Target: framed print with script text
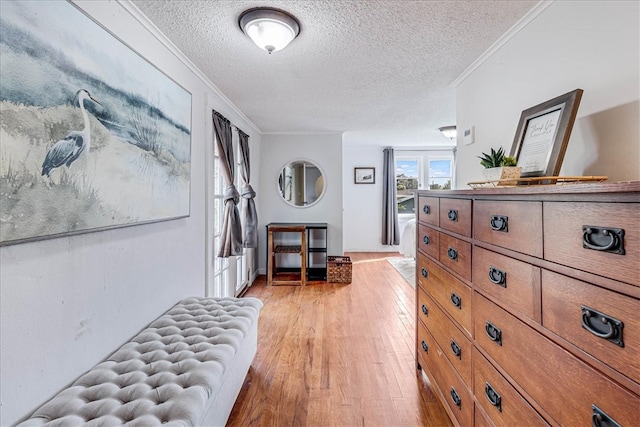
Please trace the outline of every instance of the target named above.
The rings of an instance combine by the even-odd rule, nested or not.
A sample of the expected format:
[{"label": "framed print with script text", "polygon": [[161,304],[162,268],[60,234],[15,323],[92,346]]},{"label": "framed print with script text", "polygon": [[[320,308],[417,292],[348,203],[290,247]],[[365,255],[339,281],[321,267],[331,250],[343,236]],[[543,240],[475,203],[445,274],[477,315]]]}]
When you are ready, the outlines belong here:
[{"label": "framed print with script text", "polygon": [[517,159],[517,166],[522,167],[521,177],[558,176],[566,149],[577,113],[578,107],[583,93],[583,89],[577,89],[530,108],[522,112],[510,154]]}]

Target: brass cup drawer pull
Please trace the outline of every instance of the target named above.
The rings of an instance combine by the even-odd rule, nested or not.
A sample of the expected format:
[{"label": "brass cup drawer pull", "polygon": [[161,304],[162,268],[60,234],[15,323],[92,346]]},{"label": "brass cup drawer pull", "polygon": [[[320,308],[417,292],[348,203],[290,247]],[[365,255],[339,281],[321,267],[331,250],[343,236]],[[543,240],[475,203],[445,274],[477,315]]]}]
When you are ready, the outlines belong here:
[{"label": "brass cup drawer pull", "polygon": [[458,251],[455,249],[451,247],[449,247],[447,251],[447,256],[452,260],[457,262],[458,260]]},{"label": "brass cup drawer pull", "polygon": [[422,240],[425,245],[429,245],[430,243],[430,237],[426,235],[424,235]]},{"label": "brass cup drawer pull", "polygon": [[461,408],[461,399],[458,394],[456,390],[452,387],[450,392],[451,398],[453,402],[457,407]]},{"label": "brass cup drawer pull", "polygon": [[448,212],[447,217],[450,221],[457,222],[458,220],[458,211],[454,209],[450,209]]},{"label": "brass cup drawer pull", "polygon": [[502,412],[501,403],[501,396],[495,390],[488,381],[485,384],[485,394],[491,405],[497,408],[499,412]]},{"label": "brass cup drawer pull", "polygon": [[452,304],[459,309],[462,309],[461,304],[461,297],[457,295],[458,294],[452,292],[450,298]]},{"label": "brass cup drawer pull", "polygon": [[501,330],[490,322],[486,320],[485,327],[485,331],[490,340],[495,342],[499,345],[502,346],[502,334]]},{"label": "brass cup drawer pull", "polygon": [[499,215],[492,215],[490,221],[490,228],[495,231],[508,232],[508,218],[507,216]]},{"label": "brass cup drawer pull", "polygon": [[625,233],[623,229],[583,225],[582,227],[583,235],[583,248],[593,250],[612,253],[621,255],[625,255],[624,242],[624,235]]},{"label": "brass cup drawer pull", "polygon": [[452,352],[457,358],[461,360],[461,351],[462,351],[460,347],[456,342],[455,340],[451,340],[451,344],[450,344]]},{"label": "brass cup drawer pull", "polygon": [[497,285],[501,286],[505,288],[507,287],[506,280],[506,272],[502,270],[496,268],[492,266],[490,266],[488,275],[491,282]]},{"label": "brass cup drawer pull", "polygon": [[624,347],[623,334],[624,323],[617,319],[589,307],[582,305],[582,326],[591,333],[596,336],[607,340],[621,347]]},{"label": "brass cup drawer pull", "polygon": [[622,426],[602,410],[595,405],[592,405],[592,427],[620,427]]},{"label": "brass cup drawer pull", "polygon": [[424,214],[429,215],[430,215],[431,211],[430,207],[429,205],[425,205],[424,204],[423,209]]}]

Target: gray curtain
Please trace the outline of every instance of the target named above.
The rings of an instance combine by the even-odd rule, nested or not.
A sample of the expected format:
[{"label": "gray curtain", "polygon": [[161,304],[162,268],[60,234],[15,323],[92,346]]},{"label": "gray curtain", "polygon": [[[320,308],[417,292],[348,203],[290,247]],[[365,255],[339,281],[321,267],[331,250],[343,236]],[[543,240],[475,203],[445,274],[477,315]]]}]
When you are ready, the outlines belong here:
[{"label": "gray curtain", "polygon": [[382,245],[399,245],[399,230],[397,210],[397,199],[396,194],[397,192],[395,170],[395,158],[393,148],[384,148],[383,178],[383,206],[382,229]]},{"label": "gray curtain", "polygon": [[243,180],[243,186],[240,193],[245,200],[243,204],[242,212],[245,226],[244,231],[243,246],[246,248],[257,248],[258,243],[257,230],[258,219],[254,199],[256,195],[250,183],[250,163],[249,140],[249,136],[238,129],[240,152],[243,160],[241,170],[241,176]]},{"label": "gray curtain", "polygon": [[219,155],[219,161],[220,167],[225,184],[223,222],[220,244],[217,256],[225,258],[232,256],[237,256],[242,255],[243,250],[242,245],[242,230],[237,205],[239,201],[239,194],[234,184],[235,180],[235,165],[233,149],[232,130],[230,122],[214,110],[212,116],[216,142]]}]

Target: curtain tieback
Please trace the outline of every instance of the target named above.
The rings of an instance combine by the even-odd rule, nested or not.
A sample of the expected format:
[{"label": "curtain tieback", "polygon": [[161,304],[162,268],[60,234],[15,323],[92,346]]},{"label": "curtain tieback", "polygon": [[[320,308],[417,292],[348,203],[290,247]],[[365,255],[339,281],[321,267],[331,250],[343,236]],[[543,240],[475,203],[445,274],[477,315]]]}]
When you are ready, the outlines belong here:
[{"label": "curtain tieback", "polygon": [[225,203],[225,204],[229,201],[233,201],[234,204],[238,204],[240,195],[239,194],[235,186],[236,185],[228,185],[230,186],[226,186],[223,199]]},{"label": "curtain tieback", "polygon": [[247,184],[242,187],[241,194],[241,196],[246,199],[251,199],[255,198],[256,194],[251,185]]}]

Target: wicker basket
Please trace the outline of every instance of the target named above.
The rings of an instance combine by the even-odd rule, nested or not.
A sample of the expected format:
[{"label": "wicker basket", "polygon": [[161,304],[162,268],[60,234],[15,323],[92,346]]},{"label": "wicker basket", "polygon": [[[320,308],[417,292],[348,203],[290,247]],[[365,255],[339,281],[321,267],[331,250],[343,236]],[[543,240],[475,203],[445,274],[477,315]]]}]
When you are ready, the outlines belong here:
[{"label": "wicker basket", "polygon": [[331,283],[346,283],[348,284],[352,282],[352,263],[350,257],[344,256],[328,256],[327,261],[327,266],[328,270],[327,275],[327,281]]}]

